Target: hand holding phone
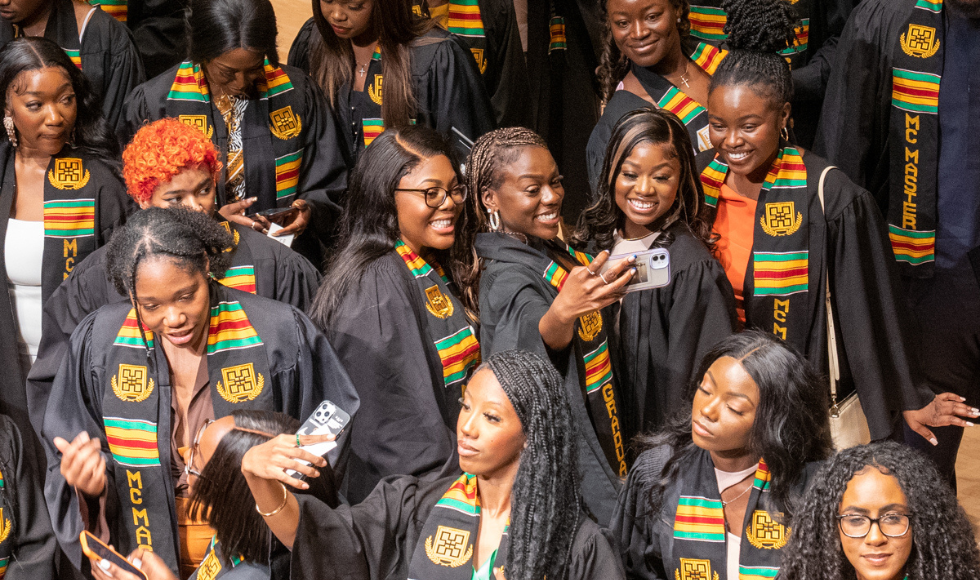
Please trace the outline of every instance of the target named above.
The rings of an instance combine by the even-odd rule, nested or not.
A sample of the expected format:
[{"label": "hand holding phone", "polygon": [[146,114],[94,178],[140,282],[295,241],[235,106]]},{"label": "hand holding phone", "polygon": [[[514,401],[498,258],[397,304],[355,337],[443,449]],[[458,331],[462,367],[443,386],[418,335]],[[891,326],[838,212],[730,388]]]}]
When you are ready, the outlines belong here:
[{"label": "hand holding phone", "polygon": [[[670,284],[671,277],[670,272],[670,258],[668,250],[664,248],[656,248],[634,254],[636,258],[635,265],[636,273],[626,286],[626,292],[632,292],[666,286]],[[600,271],[604,273],[613,264],[633,254],[613,255],[604,263]]]},{"label": "hand holding phone", "polygon": [[[314,411],[297,432],[297,435],[316,435],[331,434],[338,438],[350,421],[350,415],[330,401],[325,399]],[[337,446],[336,441],[326,441],[302,446],[300,448],[321,457]],[[297,477],[298,471],[287,469],[286,474],[292,477]],[[303,464],[310,465],[306,460],[298,460]]]},{"label": "hand holding phone", "polygon": [[142,580],[148,580],[146,575],[138,568],[137,568],[124,557],[88,531],[83,531],[80,535],[81,546],[84,554],[93,561],[93,566],[98,566],[98,562],[105,560],[110,562],[123,571],[133,575]]}]

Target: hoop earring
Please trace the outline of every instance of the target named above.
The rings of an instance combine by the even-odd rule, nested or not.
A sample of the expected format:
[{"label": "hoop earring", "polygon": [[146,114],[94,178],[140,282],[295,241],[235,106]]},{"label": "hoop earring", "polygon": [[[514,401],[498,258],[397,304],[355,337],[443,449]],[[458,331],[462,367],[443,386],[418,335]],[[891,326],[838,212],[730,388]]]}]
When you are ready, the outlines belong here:
[{"label": "hoop earring", "polygon": [[788,142],[790,137],[789,134],[788,129],[785,125],[780,131],[780,135],[783,140]]},{"label": "hoop earring", "polygon": [[500,227],[499,211],[491,211],[487,210],[488,219],[491,231],[495,232],[499,231]]},{"label": "hoop earring", "polygon": [[12,117],[6,114],[3,119],[3,124],[7,134],[8,138],[12,145],[15,149],[18,145],[18,142],[16,134],[16,129]]}]

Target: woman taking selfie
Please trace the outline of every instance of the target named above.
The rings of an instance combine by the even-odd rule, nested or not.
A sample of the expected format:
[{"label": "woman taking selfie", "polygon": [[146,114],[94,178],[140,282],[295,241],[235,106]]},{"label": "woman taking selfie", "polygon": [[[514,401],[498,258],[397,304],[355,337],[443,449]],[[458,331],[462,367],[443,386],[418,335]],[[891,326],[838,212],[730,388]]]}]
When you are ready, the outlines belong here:
[{"label": "woman taking selfie", "polygon": [[[560,377],[546,360],[525,351],[495,353],[476,371],[465,392],[457,425],[461,477],[451,476],[429,483],[410,476],[385,479],[362,504],[333,509],[316,499],[296,497],[285,486],[302,489],[309,485],[285,474],[285,467],[316,478],[326,462],[296,448],[292,436],[281,436],[248,451],[241,466],[260,511],[276,537],[292,550],[293,578],[405,578],[488,579],[529,580],[545,578],[574,580],[623,578],[620,564],[596,525],[582,512],[575,467],[576,455],[571,416]],[[304,436],[303,444],[321,437]],[[299,460],[312,461],[316,467],[302,464]]]},{"label": "woman taking selfie", "polygon": [[618,318],[620,384],[634,399],[626,401],[630,428],[634,433],[657,429],[682,406],[684,389],[693,378],[695,367],[716,343],[733,332],[735,318],[733,292],[724,271],[710,253],[711,235],[691,143],[682,121],[669,111],[644,109],[628,112],[614,128],[605,158],[595,204],[584,212],[570,244],[577,247],[609,252],[613,255],[638,254],[657,247],[669,250],[669,285],[626,294]]},{"label": "woman taking selfie", "polygon": [[882,442],[841,451],[816,474],[795,523],[780,577],[789,580],[917,580],[931,578],[970,580],[980,577],[980,558],[972,525],[950,488],[939,476],[933,463],[917,451],[894,442]]},{"label": "woman taking selfie", "polygon": [[826,400],[819,377],[796,351],[767,332],[749,331],[727,337],[702,360],[697,381],[691,384],[685,398],[690,406],[659,433],[646,439],[647,448],[632,468],[610,528],[618,541],[629,578],[662,579],[775,577],[796,519],[800,515],[799,500],[818,463],[831,452]]},{"label": "woman taking selfie", "polygon": [[289,62],[307,71],[325,92],[329,105],[339,119],[344,141],[356,161],[366,147],[387,127],[402,127],[415,123],[433,128],[442,135],[462,159],[477,138],[496,126],[493,109],[473,57],[446,31],[414,13],[409,0],[373,0],[355,3],[344,0],[312,0],[313,18],[299,33],[291,48]]},{"label": "woman taking selfie", "polygon": [[732,20],[728,40],[731,51],[712,77],[708,106],[712,149],[698,157],[706,204],[712,208],[714,232],[718,235],[715,252],[733,286],[739,318],[746,326],[775,333],[802,352],[822,373],[830,369],[827,332],[827,304],[832,306],[840,376],[839,400],[856,389],[873,439],[889,437],[902,415],[911,427],[929,441],[934,437],[925,425],[966,424],[958,417],[978,416],[952,392],[936,396],[924,386],[912,384],[908,349],[903,340],[911,329],[900,307],[902,292],[884,224],[872,196],[812,153],[793,147],[783,137],[790,115],[793,86],[789,68],[779,50],[793,38],[793,7],[783,0],[740,0],[752,4],[759,18]]},{"label": "woman taking selfie", "polygon": [[629,469],[626,447],[631,435],[626,429],[623,402],[631,399],[619,392],[613,369],[614,353],[610,351],[611,321],[602,310],[621,298],[634,272],[630,258],[622,260],[603,271],[609,253],[603,252],[594,260],[587,254],[573,250],[558,238],[563,195],[562,178],[542,138],[528,129],[514,128],[493,131],[476,142],[467,164],[469,186],[473,199],[468,206],[466,240],[475,237],[476,255],[469,255],[465,286],[471,288],[479,281],[480,341],[485,354],[518,348],[550,359],[563,378],[576,423],[580,469],[586,505],[602,524],[608,522],[621,480]]},{"label": "woman taking selfie", "polygon": [[709,149],[706,107],[710,77],[726,53],[708,44],[692,42],[689,37],[688,0],[603,0],[605,41],[600,67],[598,72],[605,109],[589,140],[588,149],[590,183],[595,194],[601,178],[600,171],[607,146],[614,127],[624,114],[639,109],[658,108],[675,113],[684,123],[696,152]]},{"label": "woman taking selfie", "polygon": [[365,498],[383,477],[404,474],[433,479],[457,471],[455,428],[462,393],[469,376],[480,360],[480,345],[470,324],[476,305],[459,294],[461,269],[458,256],[472,253],[456,243],[456,230],[462,228],[461,211],[468,192],[458,173],[451,149],[433,129],[418,126],[385,131],[363,154],[351,174],[349,203],[342,222],[344,244],[335,254],[309,314],[326,335],[348,372],[357,378],[356,386],[362,405],[351,427],[351,464],[342,494],[354,505]]},{"label": "woman taking selfie", "polygon": [[25,38],[8,42],[0,52],[0,94],[3,100],[4,138],[0,143],[0,271],[8,285],[0,300],[0,361],[6,373],[0,391],[0,410],[15,420],[30,450],[35,450],[35,437],[27,419],[26,377],[39,351],[44,303],[79,262],[105,243],[134,207],[125,194],[125,188],[109,160],[116,155],[114,140],[81,73],[58,46],[44,38]]},{"label": "woman taking selfie", "polygon": [[[118,291],[129,296],[131,302],[108,305],[85,319],[72,335],[68,352],[55,379],[42,426],[49,457],[45,496],[61,545],[76,566],[80,560],[78,535],[83,528],[101,535],[124,553],[149,545],[176,574],[179,563],[186,576],[203,558],[210,535],[187,511],[187,485],[181,449],[189,446],[205,421],[225,416],[237,409],[275,410],[303,420],[326,398],[352,415],[357,411],[357,395],[329,345],[305,315],[293,307],[217,284],[228,265],[233,239],[226,229],[204,214],[178,209],[150,208],[139,212],[112,238],[106,268]],[[331,453],[331,461],[341,456],[342,448]]]}]

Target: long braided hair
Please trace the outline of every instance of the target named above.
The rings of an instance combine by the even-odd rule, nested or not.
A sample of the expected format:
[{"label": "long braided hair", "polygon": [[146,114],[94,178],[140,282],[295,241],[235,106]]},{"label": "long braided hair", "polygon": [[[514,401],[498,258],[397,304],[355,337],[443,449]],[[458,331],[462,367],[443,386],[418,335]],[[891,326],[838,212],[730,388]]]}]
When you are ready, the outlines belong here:
[{"label": "long braided hair", "polygon": [[469,194],[461,217],[466,225],[457,235],[457,243],[453,245],[452,255],[455,262],[461,265],[459,277],[459,289],[466,303],[478,305],[479,282],[482,269],[474,247],[476,234],[490,232],[487,210],[482,198],[486,191],[500,187],[503,177],[500,171],[503,167],[514,162],[525,147],[539,147],[548,149],[546,141],[532,130],[522,127],[510,127],[491,131],[478,138],[471,150],[466,163],[466,178]]},{"label": "long braided hair", "polygon": [[564,580],[581,510],[580,492],[577,477],[577,450],[569,405],[560,375],[551,364],[535,354],[524,351],[510,350],[491,355],[482,365],[493,373],[513,406],[522,426],[526,441],[512,490],[507,576],[508,580]]},{"label": "long braided hair", "polygon": [[639,109],[623,116],[614,128],[605,154],[596,201],[580,215],[575,233],[570,237],[570,245],[582,250],[593,240],[596,244],[595,251],[612,250],[615,231],[624,229],[625,215],[616,203],[615,184],[622,170],[622,165],[640,144],[664,145],[668,155],[679,160],[681,171],[678,190],[673,205],[650,228],[662,230],[655,243],[654,247],[670,247],[675,236],[666,230],[679,221],[686,224],[695,236],[710,248],[713,242],[710,223],[705,220],[706,209],[691,142],[685,126],[677,116],[666,110]]},{"label": "long braided hair", "polygon": [[784,0],[724,0],[721,7],[729,14],[724,30],[728,35],[727,42],[731,50],[718,67],[711,79],[709,93],[722,86],[744,85],[755,88],[777,108],[793,100],[793,81],[788,62],[777,52],[790,46],[794,42],[797,19],[792,5]]},{"label": "long braided hair", "polygon": [[853,567],[843,553],[836,516],[848,484],[858,472],[870,467],[896,478],[908,502],[913,547],[905,566],[905,573],[910,580],[923,580],[939,578],[946,580],[977,580],[980,576],[980,556],[971,525],[954,494],[929,460],[917,451],[895,442],[889,441],[851,448],[840,452],[819,471],[805,495],[803,507],[795,519],[793,529],[780,572],[780,577],[795,580],[844,580],[855,576]]}]

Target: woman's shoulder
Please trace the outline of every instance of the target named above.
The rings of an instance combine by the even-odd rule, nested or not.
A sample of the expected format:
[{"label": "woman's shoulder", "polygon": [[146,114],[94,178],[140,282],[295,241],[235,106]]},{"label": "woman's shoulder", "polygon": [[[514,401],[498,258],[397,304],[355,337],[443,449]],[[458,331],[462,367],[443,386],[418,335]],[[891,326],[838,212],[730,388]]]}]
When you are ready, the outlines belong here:
[{"label": "woman's shoulder", "polygon": [[[135,97],[150,101],[158,102],[163,104],[173,85],[180,67],[190,63],[188,61],[184,61],[149,79],[134,88],[127,101]],[[148,119],[152,121],[156,119]]]},{"label": "woman's shoulder", "polygon": [[430,30],[413,40],[409,45],[412,59],[412,74],[417,77],[440,73],[456,67],[461,59],[473,59],[464,48],[453,37],[449,32],[437,26],[433,26]]},{"label": "woman's shoulder", "polygon": [[112,57],[117,57],[133,46],[133,41],[126,25],[102,10],[98,9],[92,12],[85,29],[85,34],[83,38],[83,50],[94,44],[99,48],[109,51]]},{"label": "woman's shoulder", "polygon": [[617,90],[607,103],[599,122],[613,126],[626,114],[633,111],[646,108],[651,109],[655,109],[654,105],[637,95],[627,90]]},{"label": "woman's shoulder", "polygon": [[824,204],[823,213],[828,221],[838,219],[844,211],[856,202],[869,203],[873,204],[873,200],[869,192],[856,184],[841,170],[832,165],[824,158],[808,150],[801,150],[802,157],[807,171],[807,184],[812,200],[810,206],[820,209],[819,188],[821,176],[826,172],[824,180]]}]

